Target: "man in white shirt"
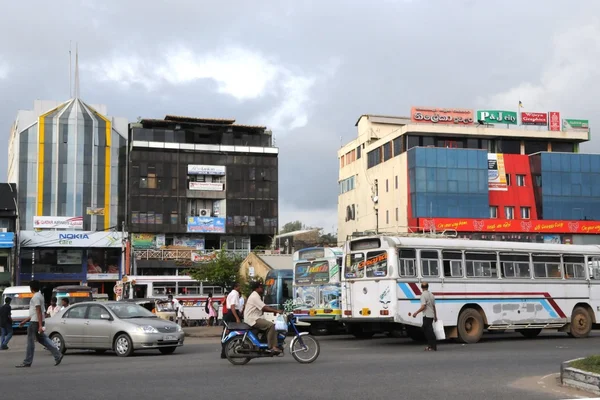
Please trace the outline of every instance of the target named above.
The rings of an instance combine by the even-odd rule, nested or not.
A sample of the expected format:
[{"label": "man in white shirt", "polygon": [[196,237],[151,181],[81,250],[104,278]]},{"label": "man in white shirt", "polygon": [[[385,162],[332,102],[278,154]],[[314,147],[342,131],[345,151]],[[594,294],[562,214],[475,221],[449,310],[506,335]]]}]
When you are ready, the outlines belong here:
[{"label": "man in white shirt", "polygon": [[43,326],[45,311],[44,302],[44,298],[40,291],[40,281],[32,280],[29,285],[32,293],[34,294],[30,302],[29,309],[29,317],[21,322],[19,327],[22,327],[25,323],[30,322],[27,331],[27,344],[26,357],[22,364],[16,366],[19,368],[24,368],[31,367],[33,360],[36,340],[45,347],[53,354],[55,361],[55,366],[60,364],[63,357],[59,350],[54,345],[44,332]]},{"label": "man in white shirt", "polygon": [[[226,301],[226,305],[228,309],[227,313],[223,317],[223,321],[228,324],[234,322],[241,323],[242,314],[241,313],[243,309],[240,305],[240,299],[242,298],[240,294],[240,284],[236,282],[233,284],[233,288],[231,292],[227,295]],[[225,346],[226,345],[222,344],[221,358],[224,359],[226,358],[225,351]],[[224,334],[226,329],[224,325],[223,332]]]},{"label": "man in white shirt", "polygon": [[249,325],[266,333],[268,342],[269,350],[275,354],[281,353],[281,350],[277,346],[277,333],[273,323],[263,318],[264,312],[271,312],[276,314],[281,313],[281,311],[265,305],[265,304],[262,300],[262,295],[264,292],[264,287],[262,283],[258,282],[253,282],[253,291],[246,302],[244,314],[244,321]]},{"label": "man in white shirt", "polygon": [[57,299],[56,297],[52,297],[50,307],[48,307],[47,312],[47,317],[52,317],[56,314],[61,310],[61,308],[57,303]]},{"label": "man in white shirt", "polygon": [[177,299],[173,298],[173,295],[169,294],[168,296],[168,300],[172,302],[176,313],[176,316],[178,325],[182,326],[183,317],[184,315],[183,311],[183,307],[179,301]]}]

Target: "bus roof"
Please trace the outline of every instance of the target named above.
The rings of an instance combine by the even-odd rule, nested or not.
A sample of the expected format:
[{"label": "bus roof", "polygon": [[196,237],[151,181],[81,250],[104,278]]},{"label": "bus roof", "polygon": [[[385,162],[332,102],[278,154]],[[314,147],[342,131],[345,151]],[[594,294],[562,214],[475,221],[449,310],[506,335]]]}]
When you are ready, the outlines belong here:
[{"label": "bus roof", "polygon": [[3,292],[6,294],[17,293],[22,293],[26,292],[27,293],[31,292],[31,290],[29,286],[9,286],[11,287],[6,287]]},{"label": "bus roof", "polygon": [[449,248],[475,251],[480,250],[489,250],[509,252],[531,252],[542,253],[546,252],[555,253],[579,253],[591,255],[600,255],[600,246],[596,245],[575,245],[521,242],[490,241],[458,239],[446,239],[392,236],[373,236],[352,240],[349,244],[364,241],[368,241],[378,238],[382,240],[382,246],[385,242],[390,247],[404,247],[427,248]]},{"label": "bus roof", "polygon": [[63,286],[58,286],[53,289],[53,293],[55,291],[67,291],[71,290],[84,291],[92,291],[92,288],[87,286],[77,285],[67,285]]},{"label": "bus roof", "polygon": [[[296,262],[301,260],[314,259],[329,258],[340,257],[343,253],[343,249],[338,247],[310,247],[295,251],[293,255],[293,261]],[[311,257],[306,258],[306,255],[310,255]]]}]

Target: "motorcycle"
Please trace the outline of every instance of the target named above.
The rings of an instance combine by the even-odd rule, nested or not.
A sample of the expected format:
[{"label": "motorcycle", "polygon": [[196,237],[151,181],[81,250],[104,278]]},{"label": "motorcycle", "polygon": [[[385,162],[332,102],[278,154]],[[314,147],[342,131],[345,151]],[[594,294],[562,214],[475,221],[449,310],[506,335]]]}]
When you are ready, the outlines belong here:
[{"label": "motorcycle", "polygon": [[286,331],[277,330],[278,347],[282,352],[278,354],[270,353],[265,335],[247,324],[243,323],[225,323],[226,327],[222,336],[222,343],[225,347],[225,355],[229,362],[235,365],[246,365],[251,359],[258,358],[283,356],[286,343],[287,333],[289,331],[295,335],[290,342],[289,346],[289,350],[295,360],[300,363],[312,363],[317,359],[320,353],[320,345],[318,341],[307,332],[299,332],[295,324],[296,320],[292,313],[282,316],[285,319],[287,327]]}]

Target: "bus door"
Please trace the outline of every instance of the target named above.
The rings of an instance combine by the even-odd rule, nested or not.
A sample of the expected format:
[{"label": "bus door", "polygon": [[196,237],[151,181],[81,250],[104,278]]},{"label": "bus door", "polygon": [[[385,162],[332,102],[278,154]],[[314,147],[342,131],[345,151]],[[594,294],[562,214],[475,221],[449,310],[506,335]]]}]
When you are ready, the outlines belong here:
[{"label": "bus door", "polygon": [[[391,298],[392,292],[389,286],[386,278],[388,269],[388,256],[386,250],[373,250],[362,252],[353,252],[347,256],[345,272],[345,276],[347,281],[344,286],[345,298],[345,305],[351,312],[351,316],[358,319],[365,318],[378,318],[383,315],[382,310],[388,310],[391,303]],[[383,302],[379,301],[383,298]]]},{"label": "bus door", "polygon": [[589,293],[590,302],[593,309],[596,314],[596,321],[600,320],[600,316],[598,312],[600,305],[600,257],[588,257],[588,269],[589,277],[588,281]]}]

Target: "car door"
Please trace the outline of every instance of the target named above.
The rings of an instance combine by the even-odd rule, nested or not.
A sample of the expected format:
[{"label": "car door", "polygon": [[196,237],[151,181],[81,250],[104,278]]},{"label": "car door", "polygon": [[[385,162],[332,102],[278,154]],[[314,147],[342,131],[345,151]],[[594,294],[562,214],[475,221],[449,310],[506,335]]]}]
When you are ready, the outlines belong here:
[{"label": "car door", "polygon": [[64,314],[60,322],[60,332],[64,339],[66,348],[84,348],[84,336],[85,318],[88,306],[86,305],[75,305],[68,309]]},{"label": "car door", "polygon": [[86,348],[103,349],[110,349],[111,347],[112,328],[113,324],[112,318],[108,319],[105,316],[112,316],[105,307],[101,305],[89,305],[84,324],[84,342]]}]

